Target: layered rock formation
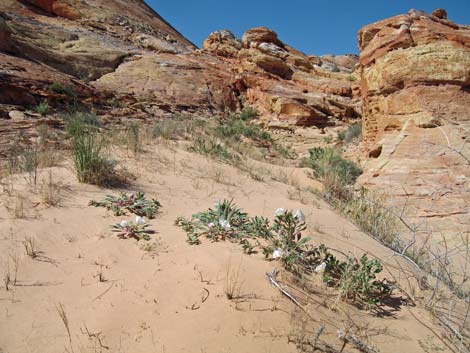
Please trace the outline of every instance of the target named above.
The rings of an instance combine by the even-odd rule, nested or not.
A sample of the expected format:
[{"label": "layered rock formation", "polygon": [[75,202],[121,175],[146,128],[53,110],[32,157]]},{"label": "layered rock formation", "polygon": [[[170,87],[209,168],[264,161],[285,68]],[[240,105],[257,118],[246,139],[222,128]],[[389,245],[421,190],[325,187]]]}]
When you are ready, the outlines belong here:
[{"label": "layered rock formation", "polygon": [[[158,114],[174,111],[221,112],[238,109],[248,105],[256,106],[269,123],[324,126],[359,116],[359,106],[352,98],[349,66],[307,56],[282,42],[276,33],[266,28],[249,29],[240,40],[227,30],[212,33],[204,43],[203,50],[199,50],[167,23],[141,0],[127,1],[116,0],[110,1],[96,0],[84,2],[68,0],[38,0],[20,1],[6,0],[0,7],[0,51],[8,56],[21,58],[16,69],[11,66],[15,60],[4,61],[0,61],[0,68],[6,74],[3,86],[10,82],[16,82],[15,90],[0,92],[0,104],[23,104],[25,100],[32,106],[49,97],[47,87],[53,82],[89,86],[90,98],[97,96],[96,92],[108,92],[146,107],[145,113]],[[32,83],[18,79],[36,75],[20,75],[21,67],[26,61],[31,71],[38,64],[44,73],[41,80]]]},{"label": "layered rock formation", "polygon": [[429,220],[425,223],[436,232],[451,234],[468,231],[470,224],[469,210],[470,198],[470,169],[469,165],[470,149],[467,142],[470,136],[470,27],[458,25],[448,20],[445,10],[440,10],[431,15],[412,9],[408,14],[395,17],[366,26],[359,33],[361,77],[361,90],[363,105],[363,131],[365,147],[370,156],[377,158],[367,163],[363,181],[366,185],[380,189],[393,196],[395,205],[405,206],[419,218]]},{"label": "layered rock formation", "polygon": [[16,104],[31,107],[45,99],[50,100],[55,95],[47,89],[52,83],[57,82],[72,87],[76,86],[87,87],[86,90],[73,88],[78,92],[89,93],[88,97],[93,100],[97,97],[96,89],[86,83],[116,69],[124,60],[145,50],[162,52],[183,53],[191,52],[195,47],[162,19],[142,1],[135,0],[130,7],[128,2],[114,1],[43,1],[36,0],[26,1],[4,0],[0,6],[0,50],[3,54],[0,63],[0,74],[2,79],[0,83],[0,104]]},{"label": "layered rock formation", "polygon": [[353,98],[349,73],[341,72],[324,66],[322,60],[317,57],[310,57],[282,42],[274,31],[262,27],[248,30],[244,34],[241,40],[226,30],[212,33],[204,44],[204,52],[224,58],[225,63],[230,66],[234,74],[235,96],[239,97],[241,105],[254,105],[271,124],[283,123],[306,126],[323,126],[351,118],[359,117],[359,108]]}]

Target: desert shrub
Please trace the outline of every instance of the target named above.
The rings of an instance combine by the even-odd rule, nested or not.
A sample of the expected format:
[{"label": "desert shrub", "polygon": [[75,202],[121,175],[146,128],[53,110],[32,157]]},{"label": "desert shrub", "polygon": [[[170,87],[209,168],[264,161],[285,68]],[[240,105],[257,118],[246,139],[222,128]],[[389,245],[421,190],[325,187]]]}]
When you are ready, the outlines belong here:
[{"label": "desert shrub", "polygon": [[358,138],[362,135],[362,122],[358,122],[349,127],[349,128],[346,132],[345,136],[345,140],[348,144],[349,143]]},{"label": "desert shrub", "polygon": [[343,131],[339,132],[337,137],[339,141],[343,141],[347,143],[350,143],[358,138],[362,135],[362,124],[363,123],[359,122],[352,125],[345,131]]},{"label": "desert shrub", "polygon": [[73,95],[74,97],[74,92],[72,88],[68,86],[62,84],[58,82],[54,82],[49,86],[49,90],[56,93],[61,94],[67,95],[72,97]]},{"label": "desert shrub", "polygon": [[61,200],[61,196],[63,186],[59,183],[54,182],[52,175],[52,171],[49,171],[48,179],[43,181],[41,187],[41,196],[44,203],[49,206],[58,206]]},{"label": "desert shrub", "polygon": [[155,198],[147,199],[144,192],[140,192],[129,194],[122,193],[118,196],[106,195],[105,199],[101,201],[92,200],[89,204],[90,206],[103,207],[113,212],[115,216],[125,215],[127,211],[139,216],[144,216],[152,219],[157,215],[161,207],[161,203]]},{"label": "desert shrub", "polygon": [[121,101],[119,98],[115,97],[113,97],[109,102],[109,103],[112,107],[119,108],[126,108],[127,106],[127,104],[126,103]]},{"label": "desert shrub", "polygon": [[319,195],[337,210],[354,222],[360,229],[385,245],[397,251],[404,245],[399,234],[400,228],[399,219],[385,205],[385,200],[381,196],[369,191],[365,188],[357,188],[349,183],[351,179],[345,179],[343,175],[339,173],[334,168],[321,176],[321,180],[323,185],[323,191],[319,192]]},{"label": "desert shrub", "polygon": [[340,141],[344,141],[346,136],[346,131],[340,131],[339,133],[338,131],[337,138]]},{"label": "desert shrub", "polygon": [[50,107],[48,103],[46,102],[41,102],[36,108],[37,113],[38,113],[42,116],[46,116],[50,111]]},{"label": "desert shrub", "polygon": [[273,146],[273,150],[278,153],[281,157],[288,159],[293,159],[296,157],[296,153],[290,149],[276,143]]},{"label": "desert shrub", "polygon": [[234,153],[227,147],[217,142],[203,138],[199,137],[194,140],[192,145],[190,147],[191,151],[216,158],[227,163],[232,163],[239,160],[239,156]]},{"label": "desert shrub", "polygon": [[258,117],[258,112],[255,108],[248,106],[250,107],[247,107],[243,108],[239,115],[239,119],[243,121],[248,121],[254,119]]},{"label": "desert shrub", "polygon": [[302,161],[302,166],[312,168],[314,177],[321,180],[331,174],[336,175],[340,178],[340,180],[346,184],[354,184],[357,178],[362,174],[362,170],[354,163],[341,157],[341,154],[336,149],[329,147],[321,148],[323,147],[315,147],[309,151],[309,156]]},{"label": "desert shrub", "polygon": [[370,307],[379,304],[392,293],[393,286],[386,280],[378,280],[377,275],[383,271],[383,264],[377,259],[370,259],[364,254],[359,260],[349,255],[345,261],[340,261],[330,253],[325,260],[326,265],[323,275],[323,281],[328,285],[338,288],[340,297],[353,302]]},{"label": "desert shrub", "polygon": [[250,123],[248,119],[243,120],[240,115],[233,115],[221,123],[215,130],[218,136],[222,138],[229,138],[234,139],[238,141],[243,137],[245,137],[253,140],[266,141],[272,141],[272,136],[268,132],[264,131],[258,126]]},{"label": "desert shrub", "polygon": [[153,138],[161,138],[167,140],[176,140],[181,139],[185,137],[187,132],[187,125],[183,124],[179,121],[172,120],[168,119],[169,120],[163,120],[158,122],[154,124],[153,128],[152,133]]}]

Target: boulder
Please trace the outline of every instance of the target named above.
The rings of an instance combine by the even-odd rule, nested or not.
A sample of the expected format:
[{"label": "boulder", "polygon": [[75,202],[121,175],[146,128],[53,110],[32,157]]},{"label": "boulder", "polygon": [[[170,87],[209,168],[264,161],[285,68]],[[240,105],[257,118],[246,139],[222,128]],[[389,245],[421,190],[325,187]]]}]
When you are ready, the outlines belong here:
[{"label": "boulder", "polygon": [[283,48],[284,44],[278,38],[277,33],[272,30],[265,27],[257,27],[259,28],[254,28],[246,31],[243,35],[242,40],[243,45],[245,48],[258,47],[262,43],[271,43],[279,47]]},{"label": "boulder", "polygon": [[145,34],[140,34],[136,36],[135,40],[145,49],[161,53],[171,53],[175,54],[180,53],[178,46],[171,42],[151,35]]},{"label": "boulder", "polygon": [[359,60],[359,55],[347,54],[345,55],[324,55],[320,58],[322,62],[326,62],[330,63],[334,65],[342,72],[346,72],[350,73],[356,69],[356,65],[358,64]]},{"label": "boulder", "polygon": [[231,32],[227,30],[219,30],[211,33],[208,38],[204,41],[203,45],[203,49],[208,52],[217,55],[225,57],[237,57],[238,53],[242,48],[242,44],[240,40]]},{"label": "boulder", "polygon": [[319,56],[315,55],[311,55],[307,57],[309,58],[308,59],[312,65],[321,66],[322,62],[321,58]]},{"label": "boulder", "polygon": [[440,19],[447,19],[448,17],[447,11],[446,10],[441,8],[442,9],[437,9],[433,11],[432,15]]},{"label": "boulder", "polygon": [[275,56],[267,55],[261,52],[257,51],[248,51],[249,53],[248,55],[246,54],[247,50],[240,56],[243,57],[246,55],[247,59],[255,64],[260,68],[265,71],[280,77],[284,79],[291,79],[293,72],[289,65],[283,60]]},{"label": "boulder", "polygon": [[340,70],[336,64],[329,62],[323,61],[320,67],[324,70],[332,72],[340,72]]},{"label": "boulder", "polygon": [[26,120],[26,116],[23,112],[16,110],[12,110],[14,111],[10,111],[8,115],[9,115],[9,118],[15,121],[19,121]]},{"label": "boulder", "polygon": [[265,54],[283,59],[284,59],[289,56],[289,53],[282,48],[273,43],[261,42],[257,47],[258,50]]},{"label": "boulder", "polygon": [[313,107],[304,102],[304,103],[294,99],[280,97],[274,100],[273,111],[279,115],[280,120],[289,120],[296,125],[305,127],[310,126],[317,126],[325,124],[328,120],[328,116],[321,112],[317,110]]},{"label": "boulder", "polygon": [[286,60],[287,63],[293,67],[308,72],[313,69],[313,66],[309,59],[305,57],[297,56],[293,55],[289,55]]}]

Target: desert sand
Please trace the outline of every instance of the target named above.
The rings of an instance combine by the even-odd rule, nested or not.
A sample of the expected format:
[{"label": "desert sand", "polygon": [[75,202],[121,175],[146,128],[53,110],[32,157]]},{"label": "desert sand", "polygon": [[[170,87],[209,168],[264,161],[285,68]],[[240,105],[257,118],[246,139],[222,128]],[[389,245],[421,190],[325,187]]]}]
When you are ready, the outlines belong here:
[{"label": "desert sand", "polygon": [[[60,166],[40,170],[39,183],[52,175],[61,202],[56,207],[47,207],[41,200],[41,192],[30,183],[25,175],[14,175],[3,179],[2,202],[12,207],[18,203],[18,195],[23,195],[23,215],[16,217],[4,207],[0,207],[0,260],[2,276],[9,272],[13,282],[8,290],[0,289],[0,349],[3,353],[24,352],[172,352],[211,353],[234,352],[298,352],[289,339],[300,328],[302,315],[296,306],[267,281],[265,273],[281,266],[275,261],[266,261],[262,254],[246,255],[238,245],[226,242],[212,243],[206,239],[198,246],[187,245],[185,233],[173,223],[178,216],[190,217],[194,213],[211,207],[216,199],[232,199],[248,213],[272,218],[275,208],[302,209],[306,216],[309,235],[314,243],[320,243],[359,256],[364,252],[380,257],[392,273],[397,262],[390,252],[303,188],[320,186],[301,168],[262,165],[268,171],[261,182],[236,168],[187,151],[176,144],[151,143],[137,158],[127,156],[125,151],[115,150],[122,162],[137,177],[126,191],[143,191],[150,197],[156,197],[163,204],[162,213],[149,222],[155,233],[149,242],[117,238],[110,225],[135,217],[131,215],[117,217],[104,209],[87,206],[89,201],[120,192],[78,183],[69,160],[65,159]],[[435,335],[440,332],[427,311],[410,303],[387,309],[385,317],[341,303],[334,307],[335,293],[325,288],[319,281],[311,300],[305,306],[316,323],[326,325],[325,337],[338,346],[337,332],[353,325],[356,334],[362,333],[382,352],[420,352],[429,345],[448,349]],[[34,259],[25,254],[24,239],[33,239],[38,256]],[[236,297],[230,301],[225,293],[229,283],[236,286]],[[405,298],[399,291],[395,291],[396,299]],[[61,314],[66,316],[69,334]],[[348,346],[347,351],[356,351]]]}]

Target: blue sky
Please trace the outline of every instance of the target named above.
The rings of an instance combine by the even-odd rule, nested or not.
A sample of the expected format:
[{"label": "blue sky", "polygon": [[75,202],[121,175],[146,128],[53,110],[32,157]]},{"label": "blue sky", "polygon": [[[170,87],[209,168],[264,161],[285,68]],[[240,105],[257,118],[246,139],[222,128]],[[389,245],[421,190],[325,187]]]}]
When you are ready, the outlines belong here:
[{"label": "blue sky", "polygon": [[274,29],[283,41],[308,54],[333,54],[358,53],[357,42],[357,31],[364,25],[389,17],[406,12],[412,8],[418,9],[430,12],[437,8],[445,8],[448,12],[450,19],[457,23],[470,25],[470,0],[329,0],[239,0],[235,1],[213,0],[146,0],[152,7],[186,37],[200,47],[205,38],[213,31],[219,29],[229,29],[240,37],[246,29],[259,26],[264,26]]}]

